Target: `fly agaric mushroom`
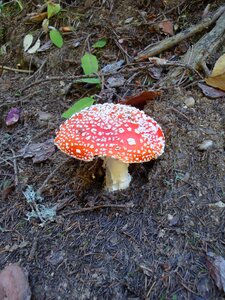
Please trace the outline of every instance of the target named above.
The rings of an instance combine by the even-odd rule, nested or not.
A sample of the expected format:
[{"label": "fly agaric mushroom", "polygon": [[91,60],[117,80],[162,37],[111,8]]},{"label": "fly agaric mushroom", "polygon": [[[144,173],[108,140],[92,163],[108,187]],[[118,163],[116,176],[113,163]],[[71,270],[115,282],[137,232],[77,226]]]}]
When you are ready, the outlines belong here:
[{"label": "fly agaric mushroom", "polygon": [[86,108],[75,114],[61,125],[59,130],[55,139],[55,144],[59,149],[67,154],[80,160],[90,161],[95,157],[101,157],[104,161],[104,166],[106,170],[106,188],[109,192],[127,188],[132,180],[128,170],[129,163],[137,163],[146,162],[156,158],[163,153],[165,144],[164,134],[157,122],[143,112],[134,107],[120,104],[106,104],[97,104],[90,107]]}]

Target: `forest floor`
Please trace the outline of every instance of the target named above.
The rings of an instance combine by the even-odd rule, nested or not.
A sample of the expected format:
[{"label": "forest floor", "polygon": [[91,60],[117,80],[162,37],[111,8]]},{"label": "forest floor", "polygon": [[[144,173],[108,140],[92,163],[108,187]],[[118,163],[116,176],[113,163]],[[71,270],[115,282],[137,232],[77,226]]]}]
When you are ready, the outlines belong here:
[{"label": "forest floor", "polygon": [[[21,11],[14,2],[1,15],[0,46],[7,43],[6,52],[0,56],[1,64],[7,67],[34,70],[33,75],[11,70],[2,70],[0,77],[0,189],[1,193],[0,208],[0,270],[10,263],[18,263],[27,271],[33,299],[116,299],[220,300],[224,299],[224,292],[219,283],[221,272],[214,262],[225,256],[225,241],[224,237],[225,219],[224,209],[225,197],[225,97],[211,99],[204,95],[198,86],[199,77],[185,69],[182,80],[166,88],[160,87],[160,96],[145,103],[144,111],[155,119],[162,127],[166,141],[165,153],[157,160],[141,164],[131,164],[130,169],[132,181],[128,189],[110,193],[104,190],[104,171],[101,158],[88,162],[82,162],[67,156],[54,147],[53,142],[56,132],[63,120],[61,114],[78,99],[93,95],[98,103],[115,102],[154,88],[173,66],[165,68],[152,66],[148,61],[140,62],[134,60],[138,53],[146,47],[166,38],[171,34],[171,23],[176,33],[183,30],[200,21],[207,4],[211,3],[210,11],[215,11],[224,1],[143,1],[139,0],[109,1],[61,1],[62,11],[51,19],[51,25],[58,28],[72,25],[76,30],[63,34],[64,45],[60,49],[53,45],[44,51],[28,54],[23,51],[23,37],[30,32],[36,37],[41,31],[41,22],[31,23],[25,21],[28,15],[37,11],[42,1],[27,1]],[[118,71],[122,84],[113,87],[107,80],[100,86],[72,82],[72,76],[83,75],[81,60],[86,51],[97,56],[100,68],[124,59],[123,72]],[[202,35],[198,35],[184,41],[175,47],[158,56],[172,61],[180,58]],[[19,120],[12,125],[6,126],[6,117],[11,108],[18,108]],[[107,44],[102,48],[92,48],[93,44],[102,38],[107,38]],[[221,49],[212,62],[207,63],[211,70],[216,60],[225,50]],[[42,44],[48,42],[48,36],[42,33],[40,37]],[[165,19],[169,22],[169,34],[163,23]]]}]

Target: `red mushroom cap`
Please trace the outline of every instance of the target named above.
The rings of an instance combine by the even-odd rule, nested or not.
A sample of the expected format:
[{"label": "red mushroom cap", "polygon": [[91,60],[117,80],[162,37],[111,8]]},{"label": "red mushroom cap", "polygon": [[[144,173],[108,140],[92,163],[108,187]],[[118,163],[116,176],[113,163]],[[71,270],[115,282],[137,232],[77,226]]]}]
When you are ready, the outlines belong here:
[{"label": "red mushroom cap", "polygon": [[61,125],[59,130],[55,139],[55,143],[59,149],[71,156],[81,160],[90,161],[96,156],[102,157],[107,156],[120,160],[126,163],[137,163],[149,161],[156,158],[163,153],[165,144],[163,132],[157,122],[143,112],[134,107],[120,104],[97,104],[85,109],[75,114]]}]

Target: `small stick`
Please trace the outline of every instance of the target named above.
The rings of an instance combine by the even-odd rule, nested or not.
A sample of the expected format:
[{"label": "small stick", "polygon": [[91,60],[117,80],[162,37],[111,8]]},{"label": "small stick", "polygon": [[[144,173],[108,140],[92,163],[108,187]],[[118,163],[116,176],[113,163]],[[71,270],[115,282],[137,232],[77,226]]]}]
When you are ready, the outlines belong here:
[{"label": "small stick", "polygon": [[18,185],[18,173],[17,164],[15,156],[15,151],[12,149],[10,149],[13,155],[13,160],[14,172],[15,180],[14,178],[15,183],[15,187],[19,186]]},{"label": "small stick", "polygon": [[1,65],[0,68],[2,70],[13,71],[14,72],[25,73],[30,74],[35,72],[31,70],[27,70],[12,68]]},{"label": "small stick", "polygon": [[74,214],[78,214],[83,212],[92,211],[99,209],[106,208],[116,208],[120,209],[127,208],[132,208],[133,206],[133,204],[129,204],[129,203],[125,205],[107,204],[103,205],[99,205],[91,207],[81,209],[77,210],[74,210],[68,213],[64,214],[64,216],[66,216]]},{"label": "small stick", "polygon": [[36,92],[28,94],[27,96],[22,97],[22,98],[15,101],[8,102],[4,102],[4,103],[0,105],[0,108],[6,106],[12,106],[22,102],[24,103],[29,101],[29,98],[33,97],[40,93],[40,91],[36,91]]},{"label": "small stick", "polygon": [[203,19],[200,23],[191,27],[184,31],[179,33],[176,35],[166,39],[156,45],[152,47],[150,46],[145,49],[145,50],[141,51],[135,59],[135,60],[140,61],[147,59],[149,57],[154,56],[160,53],[173,47],[178,44],[184,40],[189,38],[197,33],[198,33],[204,30],[210,26],[217,21],[217,20],[225,11],[225,6],[222,6],[216,11],[214,15],[210,18]]},{"label": "small stick", "polygon": [[116,75],[119,73],[123,73],[127,74],[127,72],[134,72],[138,70],[146,69],[147,67],[154,66],[154,64],[147,64],[132,68],[133,69],[127,69],[127,67],[132,66],[137,64],[128,64],[123,67],[115,72],[102,73],[101,71],[97,74],[99,75],[93,74],[89,75],[85,75],[65,76],[60,76],[46,77],[48,78],[38,80],[24,87],[20,90],[20,94],[21,93],[30,88],[36,85],[37,85],[51,81],[64,80],[76,80],[74,81],[84,78],[96,78],[97,76],[101,78],[101,76],[109,76]]}]

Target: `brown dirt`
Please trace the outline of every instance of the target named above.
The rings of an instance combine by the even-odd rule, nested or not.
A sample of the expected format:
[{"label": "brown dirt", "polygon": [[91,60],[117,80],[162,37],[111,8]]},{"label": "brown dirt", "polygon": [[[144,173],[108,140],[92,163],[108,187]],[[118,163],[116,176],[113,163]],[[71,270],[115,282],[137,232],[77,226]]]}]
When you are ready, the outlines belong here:
[{"label": "brown dirt", "polygon": [[[117,102],[118,97],[123,97],[151,87],[152,83],[146,70],[141,69],[130,83],[116,89],[100,91],[87,85],[72,85],[66,95],[61,95],[70,82],[66,77],[82,74],[80,63],[81,56],[99,38],[107,36],[109,40],[107,46],[95,53],[102,66],[120,59],[130,60],[147,45],[165,37],[161,32],[149,30],[142,16],[158,16],[161,21],[165,16],[182,28],[186,28],[199,20],[206,5],[212,1],[138,1],[91,1],[85,1],[62,1],[65,11],[60,18],[55,17],[55,26],[71,25],[78,26],[74,34],[64,36],[65,44],[61,49],[54,48],[34,56],[32,62],[37,72],[33,75],[4,71],[0,78],[0,107],[1,111],[0,126],[0,186],[2,197],[0,204],[0,270],[10,263],[19,262],[28,272],[33,298],[38,300],[51,299],[161,299],[222,300],[225,294],[217,288],[206,265],[206,256],[209,251],[223,256],[225,252],[224,227],[225,223],[224,209],[209,205],[224,200],[225,190],[225,121],[224,117],[225,105],[224,99],[209,99],[203,96],[195,84],[186,88],[181,84],[164,91],[159,99],[149,102],[145,107],[145,111],[160,123],[165,133],[166,141],[166,152],[156,161],[143,164],[134,164],[129,167],[133,180],[129,189],[109,194],[103,190],[104,171],[100,160],[88,163],[69,158],[58,150],[46,161],[34,164],[31,158],[23,158],[17,152],[30,143],[42,143],[53,137],[62,120],[61,115],[74,101],[86,95],[102,94],[101,102],[106,102],[111,94],[111,101]],[[26,33],[40,31],[41,24],[25,25],[23,20],[27,14],[36,11],[35,1],[28,1],[22,12],[18,12],[11,23],[11,16],[1,16],[2,24],[0,39],[1,44],[9,42],[7,54],[0,56],[3,65],[15,68],[19,62],[24,69],[28,67],[30,58],[24,57],[21,40]],[[43,205],[50,207],[58,205],[56,220],[40,227],[40,220],[32,218],[28,221],[25,216],[31,209],[23,193],[29,184],[36,191],[42,186]],[[21,111],[20,121],[12,126],[6,126],[5,117],[10,107],[18,107]],[[186,50],[192,41],[185,41],[185,43],[165,54],[167,58]],[[205,151],[199,151],[198,147],[204,140],[213,140],[213,147]],[[191,95],[195,100],[194,107],[186,107],[184,101]],[[58,76],[63,79],[45,82],[46,76]],[[50,114],[47,120],[41,120],[40,111]],[[215,0],[210,9],[215,9],[222,3]],[[117,39],[123,39],[122,50],[116,44]],[[129,70],[124,78],[129,79],[135,73]],[[29,88],[30,84],[39,80],[44,81]],[[123,24],[130,17],[134,18],[130,24]],[[43,187],[44,180],[52,173],[51,177]],[[76,41],[80,41],[80,47],[73,46]],[[103,208],[90,210],[95,205]],[[120,209],[112,204],[125,206]],[[127,51],[129,57],[124,54],[123,50]],[[85,212],[82,208],[91,208]],[[139,82],[146,85],[140,87]],[[22,94],[17,93],[23,88]]]}]

